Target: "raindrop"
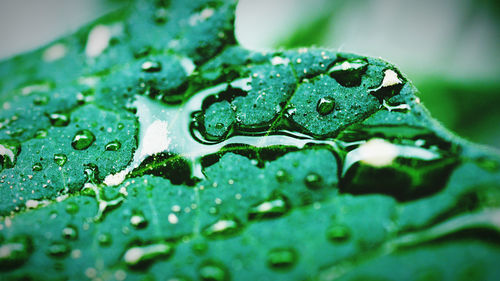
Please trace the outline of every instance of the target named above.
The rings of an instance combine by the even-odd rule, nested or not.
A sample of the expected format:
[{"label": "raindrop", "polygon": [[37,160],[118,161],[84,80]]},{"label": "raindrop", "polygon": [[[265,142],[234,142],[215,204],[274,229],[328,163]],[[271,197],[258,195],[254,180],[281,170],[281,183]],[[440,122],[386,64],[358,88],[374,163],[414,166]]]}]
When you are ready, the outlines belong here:
[{"label": "raindrop", "polygon": [[144,72],[159,72],[162,70],[162,66],[160,62],[154,61],[147,61],[143,63],[141,67]]},{"label": "raindrop", "polygon": [[275,177],[278,182],[283,183],[289,181],[289,175],[285,170],[281,169],[279,169],[276,173]]},{"label": "raindrop", "polygon": [[231,236],[237,233],[241,230],[242,226],[240,222],[236,219],[231,217],[226,217],[220,219],[209,225],[204,228],[202,232],[204,236],[211,238],[222,238]]},{"label": "raindrop", "polygon": [[56,257],[64,257],[68,255],[71,249],[69,245],[63,242],[53,242],[49,247],[47,251],[47,253],[49,256]]},{"label": "raindrop", "polygon": [[39,105],[37,106],[46,105],[49,101],[49,97],[46,95],[39,95],[41,96],[36,96],[33,100],[34,105]]},{"label": "raindrop", "polygon": [[48,116],[50,123],[54,126],[59,127],[63,127],[68,125],[70,121],[70,115],[66,113],[51,113],[53,114],[48,114]]},{"label": "raindrop", "polygon": [[54,154],[54,162],[58,165],[62,167],[63,166],[64,166],[67,161],[67,156],[64,154]]},{"label": "raindrop", "polygon": [[198,272],[198,273],[200,280],[207,281],[226,281],[230,279],[229,273],[227,269],[221,264],[217,262],[213,261],[206,261],[199,267]]},{"label": "raindrop", "polygon": [[33,249],[33,244],[31,238],[27,236],[17,236],[4,241],[0,245],[0,270],[4,271],[11,270],[22,265],[28,260],[32,253]]},{"label": "raindrop", "polygon": [[333,78],[340,84],[345,87],[352,87],[361,85],[362,75],[366,72],[368,64],[365,60],[361,59],[347,59],[335,63],[330,69],[328,73]]},{"label": "raindrop", "polygon": [[121,142],[117,141],[119,140],[116,140],[112,141],[107,144],[106,143],[105,150],[108,151],[116,151],[120,149],[121,147]]},{"label": "raindrop", "polygon": [[288,212],[290,208],[289,200],[285,196],[278,192],[274,192],[268,199],[255,205],[251,207],[248,213],[248,219],[252,220],[264,218],[272,218],[281,216]]},{"label": "raindrop", "polygon": [[155,260],[168,257],[173,251],[173,247],[170,243],[164,242],[159,242],[155,243],[150,243],[142,245],[134,246],[127,249],[124,255],[123,260],[128,266],[133,268],[146,266]]},{"label": "raindrop", "polygon": [[319,174],[312,172],[308,174],[307,174],[304,180],[305,185],[310,189],[315,190],[321,188],[323,183],[322,177]]},{"label": "raindrop", "polygon": [[67,213],[72,214],[74,214],[78,212],[79,210],[79,206],[74,202],[68,202],[66,205],[65,209]]},{"label": "raindrop", "polygon": [[14,167],[17,161],[18,156],[21,151],[21,144],[16,140],[0,140],[0,171],[4,168],[10,168]]},{"label": "raindrop", "polygon": [[143,213],[140,211],[134,211],[132,216],[130,218],[130,223],[134,228],[139,229],[145,228],[148,224],[148,222],[145,217]]},{"label": "raindrop", "polygon": [[112,236],[108,233],[102,233],[98,235],[98,243],[102,246],[108,246],[112,244]]},{"label": "raindrop", "polygon": [[335,102],[334,98],[327,96],[328,97],[323,97],[318,100],[316,108],[317,111],[320,115],[324,116],[329,114],[332,113],[335,107]]},{"label": "raindrop", "polygon": [[34,135],[34,138],[41,139],[46,138],[48,134],[48,131],[45,129],[40,129],[36,131]]},{"label": "raindrop", "polygon": [[278,270],[289,269],[295,265],[297,261],[298,257],[296,251],[291,248],[276,248],[269,251],[267,255],[267,264],[273,269]]},{"label": "raindrop", "polygon": [[339,243],[344,242],[348,240],[350,236],[350,231],[348,227],[342,224],[334,224],[330,226],[329,226],[326,231],[326,236],[328,240],[335,243]]},{"label": "raindrop", "polygon": [[71,144],[74,149],[79,150],[83,150],[88,148],[95,141],[95,137],[93,133],[86,129],[84,129],[77,132],[74,137]]},{"label": "raindrop", "polygon": [[35,171],[40,171],[44,168],[43,167],[41,163],[36,163],[32,166],[32,170]]},{"label": "raindrop", "polygon": [[76,240],[78,237],[78,231],[75,225],[67,225],[62,231],[62,237],[68,240]]}]

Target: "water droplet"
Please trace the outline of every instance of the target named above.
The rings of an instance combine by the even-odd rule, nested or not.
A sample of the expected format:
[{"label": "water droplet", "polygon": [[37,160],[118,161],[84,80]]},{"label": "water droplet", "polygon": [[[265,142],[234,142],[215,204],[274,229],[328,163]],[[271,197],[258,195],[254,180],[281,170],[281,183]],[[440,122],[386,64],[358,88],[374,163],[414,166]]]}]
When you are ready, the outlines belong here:
[{"label": "water droplet", "polygon": [[102,233],[98,235],[98,243],[102,246],[108,246],[112,244],[112,236],[108,233]]},{"label": "water droplet", "polygon": [[70,120],[70,115],[66,113],[53,113],[48,115],[49,120],[52,125],[57,127],[61,127],[66,126],[69,124]]},{"label": "water droplet", "polygon": [[36,163],[32,166],[32,170],[35,171],[40,171],[44,168],[43,167],[41,163]]},{"label": "water droplet", "polygon": [[116,140],[112,141],[107,144],[106,143],[105,150],[108,151],[116,151],[120,149],[121,147],[121,142],[117,141],[119,140]]},{"label": "water droplet", "polygon": [[95,137],[93,133],[90,131],[86,129],[77,132],[74,137],[71,144],[74,149],[78,150],[82,150],[86,149],[91,146],[94,141],[95,141]]},{"label": "water droplet", "polygon": [[34,138],[41,139],[46,138],[48,134],[48,131],[45,129],[40,129],[36,131],[34,135]]},{"label": "water droplet", "polygon": [[144,215],[141,211],[134,211],[132,216],[130,218],[130,224],[137,229],[140,229],[144,228],[148,225],[148,221],[146,219]]},{"label": "water droplet", "polygon": [[221,264],[219,262],[211,261],[206,261],[199,267],[198,272],[198,273],[200,280],[207,281],[226,281],[230,279],[229,273],[227,269]]},{"label": "water droplet", "polygon": [[47,251],[47,254],[53,257],[58,257],[56,258],[63,257],[64,257],[68,255],[71,249],[69,245],[63,242],[53,242],[49,247]]},{"label": "water droplet", "polygon": [[147,61],[143,63],[141,67],[144,72],[159,72],[162,70],[162,66],[160,62],[154,61]]},{"label": "water droplet", "polygon": [[298,259],[298,256],[295,250],[291,248],[276,248],[269,251],[267,255],[267,263],[272,269],[279,270],[289,269],[295,265]]},{"label": "water droplet", "polygon": [[342,224],[334,224],[327,228],[326,232],[326,236],[328,240],[332,242],[339,243],[344,242],[349,239],[350,235],[350,231],[348,227]]},{"label": "water droplet", "polygon": [[33,100],[34,105],[39,105],[37,106],[46,105],[49,101],[49,96],[45,95],[39,95],[41,96],[36,96]]},{"label": "water droplet", "polygon": [[316,109],[319,114],[323,116],[327,115],[331,113],[332,113],[335,108],[335,102],[334,98],[327,96],[328,97],[323,97],[318,100]]},{"label": "water droplet", "polygon": [[67,156],[64,154],[54,154],[54,162],[58,165],[62,167],[63,166],[64,166],[67,161]]},{"label": "water droplet", "polygon": [[322,187],[323,183],[322,177],[319,174],[312,172],[308,174],[307,174],[304,180],[305,185],[310,189],[314,190],[318,189]]},{"label": "water droplet", "polygon": [[202,241],[197,241],[199,242],[195,242],[192,244],[192,248],[193,252],[197,253],[198,254],[204,254],[208,249],[208,244]]},{"label": "water droplet", "polygon": [[79,206],[74,202],[68,202],[66,205],[65,209],[68,214],[76,214],[79,210]]},{"label": "water droplet", "polygon": [[265,218],[272,218],[276,217],[281,216],[288,212],[290,208],[289,200],[283,195],[277,192],[275,192],[266,200],[255,205],[251,207],[248,213],[248,218],[251,220]]},{"label": "water droplet", "polygon": [[20,266],[26,262],[32,254],[33,248],[33,244],[31,238],[27,236],[17,236],[4,241],[0,245],[0,270],[4,271],[13,269]]},{"label": "water droplet", "polygon": [[286,182],[290,180],[290,176],[289,175],[285,170],[281,169],[279,169],[276,173],[275,177],[278,182],[282,183]]},{"label": "water droplet", "polygon": [[118,123],[117,125],[117,129],[120,130],[121,130],[125,127],[123,123]]},{"label": "water droplet", "polygon": [[0,140],[0,172],[2,169],[6,169],[14,167],[17,161],[18,156],[21,151],[21,144],[16,140]]},{"label": "water droplet", "polygon": [[123,258],[125,263],[130,267],[134,268],[147,266],[152,262],[157,259],[164,258],[168,257],[173,251],[173,247],[170,243],[164,242],[158,242],[156,243],[150,243],[142,245],[134,246],[127,249],[125,253]]},{"label": "water droplet", "polygon": [[361,59],[349,59],[336,62],[330,69],[328,73],[333,78],[340,84],[345,87],[352,87],[361,85],[362,76],[366,71],[368,64],[365,60]]},{"label": "water droplet", "polygon": [[222,238],[231,236],[237,233],[241,230],[242,226],[240,222],[236,219],[231,217],[224,217],[205,227],[202,232],[206,237],[213,238]]},{"label": "water droplet", "polygon": [[68,240],[76,240],[78,237],[78,229],[73,225],[67,225],[62,231],[62,237]]}]

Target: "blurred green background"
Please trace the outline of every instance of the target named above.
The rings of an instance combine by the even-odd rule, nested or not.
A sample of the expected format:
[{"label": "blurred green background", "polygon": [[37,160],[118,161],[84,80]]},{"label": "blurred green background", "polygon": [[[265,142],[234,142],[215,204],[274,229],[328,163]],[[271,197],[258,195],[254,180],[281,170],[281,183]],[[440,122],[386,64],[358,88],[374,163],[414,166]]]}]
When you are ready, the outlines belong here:
[{"label": "blurred green background", "polygon": [[[496,0],[318,0],[240,0],[237,11],[236,26],[236,35],[241,44],[250,49],[263,50],[316,46],[380,57],[395,64],[410,77],[420,91],[422,101],[435,117],[451,130],[470,140],[500,148],[500,37],[500,6]],[[0,0],[0,60],[47,43],[61,36],[69,34],[80,26],[126,4],[127,1],[106,0]]]}]

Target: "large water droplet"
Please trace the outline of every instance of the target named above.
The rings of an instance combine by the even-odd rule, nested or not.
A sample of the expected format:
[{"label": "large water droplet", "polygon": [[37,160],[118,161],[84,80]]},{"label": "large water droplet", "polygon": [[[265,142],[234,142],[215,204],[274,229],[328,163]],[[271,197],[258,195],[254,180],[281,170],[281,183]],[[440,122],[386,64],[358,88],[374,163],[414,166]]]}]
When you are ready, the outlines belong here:
[{"label": "large water droplet", "polygon": [[331,67],[328,73],[333,78],[340,84],[345,87],[352,87],[361,85],[362,76],[366,71],[368,64],[365,60],[361,59],[348,59],[346,60],[338,61]]},{"label": "large water droplet", "polygon": [[133,246],[127,249],[124,255],[123,260],[129,267],[133,268],[144,267],[150,264],[155,260],[168,257],[173,251],[173,247],[170,243],[166,242],[158,242],[156,243],[148,243],[143,245]]},{"label": "large water droplet", "polygon": [[74,137],[71,144],[74,149],[78,150],[82,150],[86,149],[91,146],[94,141],[95,141],[95,137],[93,133],[86,129],[84,129],[77,132]]},{"label": "large water droplet", "polygon": [[63,166],[64,166],[67,161],[67,156],[64,154],[60,153],[58,154],[54,154],[54,162],[58,165],[62,167]]},{"label": "large water droplet", "polygon": [[69,124],[70,120],[70,115],[67,113],[53,113],[47,115],[51,124],[54,126],[59,127],[67,126]]},{"label": "large water droplet", "polygon": [[32,254],[33,248],[33,244],[31,238],[27,236],[17,236],[2,242],[0,245],[0,270],[4,271],[13,269],[20,266],[26,262]]},{"label": "large water droplet", "polygon": [[295,250],[291,248],[276,248],[269,251],[267,255],[267,263],[272,269],[279,270],[289,269],[295,265],[298,259],[298,256]]},{"label": "large water droplet", "polygon": [[333,97],[326,96],[319,99],[317,103],[316,109],[319,114],[323,116],[327,115],[331,113],[332,113],[335,108],[335,101]]},{"label": "large water droplet", "polygon": [[200,280],[207,281],[228,281],[230,278],[228,270],[221,264],[219,262],[211,261],[206,261],[200,267],[199,266],[198,273]]},{"label": "large water droplet", "polygon": [[106,143],[105,150],[108,151],[116,151],[120,149],[121,147],[121,142],[117,141],[119,140],[116,140],[112,141],[107,144]]},{"label": "large water droplet", "polygon": [[234,235],[240,231],[242,227],[241,223],[235,218],[229,217],[224,217],[205,227],[202,232],[206,237],[213,238],[221,238],[228,237]]},{"label": "large water droplet", "polygon": [[290,208],[289,200],[285,196],[278,192],[274,192],[268,199],[255,205],[251,207],[248,213],[248,218],[251,220],[266,218],[272,218],[276,217],[281,216],[288,212]]},{"label": "large water droplet", "polygon": [[62,231],[62,237],[68,240],[76,240],[78,237],[78,229],[73,225],[67,225]]},{"label": "large water droplet", "polygon": [[14,167],[17,161],[18,156],[21,151],[21,144],[16,140],[0,140],[0,171],[4,169],[6,169]]}]

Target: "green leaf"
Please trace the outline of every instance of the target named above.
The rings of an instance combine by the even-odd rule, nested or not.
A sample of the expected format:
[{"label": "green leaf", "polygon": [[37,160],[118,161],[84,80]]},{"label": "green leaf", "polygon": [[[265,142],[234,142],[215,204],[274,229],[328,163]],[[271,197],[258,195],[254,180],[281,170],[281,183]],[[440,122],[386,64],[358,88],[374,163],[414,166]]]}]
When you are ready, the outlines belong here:
[{"label": "green leaf", "polygon": [[497,152],[464,141],[443,128],[420,103],[415,87],[394,65],[378,59],[320,49],[305,49],[258,53],[238,47],[233,36],[234,1],[142,1],[106,17],[61,40],[33,52],[1,62],[0,163],[0,278],[8,280],[79,280],[84,278],[106,280],[263,280],[345,280],[455,280],[459,279],[492,280],[500,273],[494,261],[498,259],[500,157]]}]

